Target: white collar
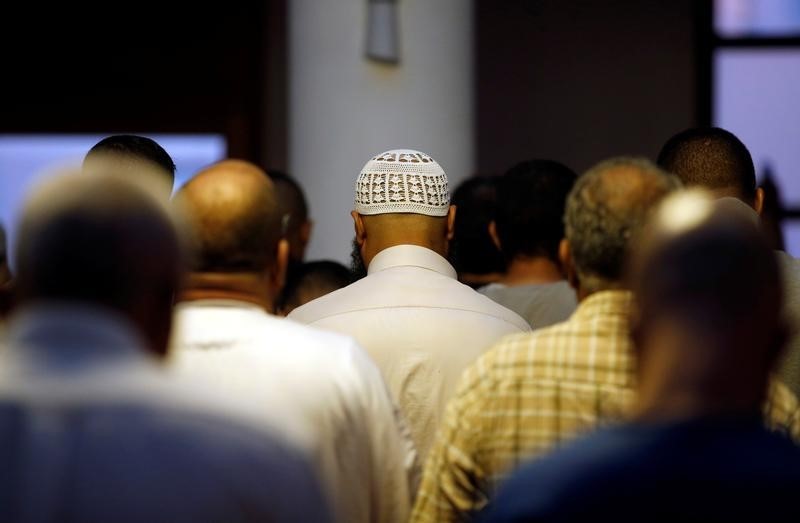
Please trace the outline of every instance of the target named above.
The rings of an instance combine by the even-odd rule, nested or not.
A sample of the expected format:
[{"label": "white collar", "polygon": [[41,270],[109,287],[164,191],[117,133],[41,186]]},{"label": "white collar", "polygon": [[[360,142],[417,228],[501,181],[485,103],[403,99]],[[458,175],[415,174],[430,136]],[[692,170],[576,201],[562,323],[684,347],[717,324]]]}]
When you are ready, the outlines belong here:
[{"label": "white collar", "polygon": [[410,266],[417,267],[433,271],[456,280],[457,273],[450,263],[444,258],[432,250],[424,247],[413,245],[398,245],[380,251],[372,260],[368,268],[368,275],[391,268],[403,266]]}]

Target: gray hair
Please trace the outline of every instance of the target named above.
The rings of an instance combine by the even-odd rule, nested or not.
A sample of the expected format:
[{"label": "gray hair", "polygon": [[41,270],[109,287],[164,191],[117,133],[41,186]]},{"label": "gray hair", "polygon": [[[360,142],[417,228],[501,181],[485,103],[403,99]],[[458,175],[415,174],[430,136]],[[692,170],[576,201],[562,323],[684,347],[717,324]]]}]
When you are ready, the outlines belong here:
[{"label": "gray hair", "polygon": [[633,157],[616,157],[598,163],[579,178],[568,197],[565,212],[565,233],[570,245],[572,258],[582,287],[589,292],[621,287],[622,274],[629,244],[655,204],[672,191],[682,186],[678,178],[664,171],[645,158]]}]

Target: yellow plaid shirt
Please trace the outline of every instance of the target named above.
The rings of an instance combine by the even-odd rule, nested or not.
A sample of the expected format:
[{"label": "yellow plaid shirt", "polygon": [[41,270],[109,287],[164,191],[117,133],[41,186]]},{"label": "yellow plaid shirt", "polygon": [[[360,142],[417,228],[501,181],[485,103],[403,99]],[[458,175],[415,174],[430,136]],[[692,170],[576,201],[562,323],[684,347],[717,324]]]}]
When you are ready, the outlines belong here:
[{"label": "yellow plaid shirt", "polygon": [[[506,337],[465,371],[456,394],[449,404],[436,442],[428,458],[411,522],[443,522],[464,520],[484,506],[501,481],[522,462],[596,427],[604,420],[611,421],[621,418],[634,395],[634,366],[629,330],[632,296],[627,291],[601,291],[586,298],[568,321],[531,333]],[[800,419],[797,400],[789,390],[775,383],[765,408],[774,425],[800,436]]]}]

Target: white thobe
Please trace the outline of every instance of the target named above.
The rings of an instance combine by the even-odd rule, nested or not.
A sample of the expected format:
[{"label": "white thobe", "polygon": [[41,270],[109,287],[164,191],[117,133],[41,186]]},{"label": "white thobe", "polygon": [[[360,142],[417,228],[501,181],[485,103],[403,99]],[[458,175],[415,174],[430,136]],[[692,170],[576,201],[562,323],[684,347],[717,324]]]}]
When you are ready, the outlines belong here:
[{"label": "white thobe", "polygon": [[368,268],[368,276],[344,288],[322,297],[294,310],[289,317],[300,322],[350,335],[370,354],[381,370],[394,397],[409,424],[418,451],[422,460],[432,443],[447,401],[453,394],[460,374],[467,366],[503,336],[528,331],[528,323],[515,313],[457,281],[455,270],[443,257],[431,250],[414,245],[400,245],[383,250],[374,257]]},{"label": "white thobe", "polygon": [[171,346],[175,371],[213,383],[229,392],[257,402],[266,421],[270,424],[304,426],[303,442],[316,464],[331,505],[341,522],[405,522],[409,516],[412,491],[418,471],[415,452],[378,370],[363,350],[350,338],[301,325],[286,319],[269,315],[261,308],[241,301],[223,300],[199,300],[180,304],[176,309],[176,319]]}]

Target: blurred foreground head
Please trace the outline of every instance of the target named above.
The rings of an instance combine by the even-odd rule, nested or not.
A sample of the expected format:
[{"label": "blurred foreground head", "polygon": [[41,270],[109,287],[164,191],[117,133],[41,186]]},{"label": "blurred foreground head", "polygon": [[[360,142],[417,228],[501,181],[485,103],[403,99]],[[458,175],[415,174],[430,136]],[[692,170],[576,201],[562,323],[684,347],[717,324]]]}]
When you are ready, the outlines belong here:
[{"label": "blurred foreground head", "polygon": [[90,149],[83,162],[83,170],[87,173],[92,174],[113,172],[117,174],[147,178],[155,186],[162,197],[169,198],[173,188],[176,167],[172,158],[159,144],[150,138],[134,135],[113,135],[103,139]]},{"label": "blurred foreground head", "polygon": [[694,190],[677,193],[662,203],[641,236],[630,265],[629,280],[637,298],[640,313],[632,328],[639,352],[640,395],[643,411],[678,417],[714,413],[757,413],[764,396],[769,373],[781,350],[786,334],[781,318],[781,283],[776,259],[758,227],[757,217],[743,202],[729,197],[716,201],[711,193]]},{"label": "blurred foreground head", "polygon": [[186,299],[231,297],[253,302],[271,311],[284,282],[290,248],[282,233],[282,215],[278,206],[275,186],[263,170],[253,164],[240,160],[224,160],[201,171],[177,192],[175,202],[186,221],[192,253],[191,262],[192,272]]},{"label": "blurred foreground head", "polygon": [[25,204],[17,236],[16,257],[18,306],[56,303],[102,307],[113,310],[133,323],[143,335],[150,350],[160,355],[165,352],[171,321],[172,301],[182,276],[182,259],[176,227],[156,189],[142,180],[118,175],[97,176],[84,174],[68,174],[49,180],[34,191]]},{"label": "blurred foreground head", "polygon": [[565,214],[565,239],[561,244],[559,254],[570,283],[576,288],[579,300],[597,291],[624,288],[623,273],[625,260],[628,253],[630,240],[644,224],[647,217],[657,203],[670,192],[680,186],[680,182],[647,160],[639,158],[619,157],[601,162],[579,177],[567,199]]}]

